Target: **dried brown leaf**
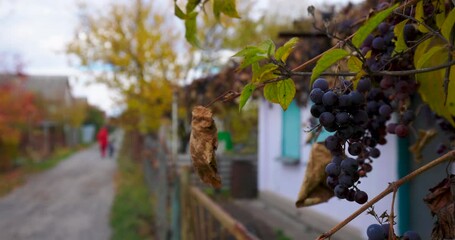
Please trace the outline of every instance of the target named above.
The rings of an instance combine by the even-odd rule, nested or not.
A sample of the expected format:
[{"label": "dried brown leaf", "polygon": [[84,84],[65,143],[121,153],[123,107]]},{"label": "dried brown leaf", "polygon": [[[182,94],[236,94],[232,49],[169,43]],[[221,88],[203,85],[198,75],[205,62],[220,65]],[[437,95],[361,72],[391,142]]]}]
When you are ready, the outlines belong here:
[{"label": "dried brown leaf", "polygon": [[436,131],[434,129],[431,129],[427,130],[419,130],[417,142],[410,146],[409,150],[414,154],[415,159],[417,162],[421,162],[422,160],[422,151],[426,144],[436,135]]},{"label": "dried brown leaf", "polygon": [[192,112],[192,130],[190,138],[190,150],[193,166],[202,181],[216,188],[221,188],[221,179],[218,173],[215,154],[218,144],[217,131],[211,110],[202,106],[196,106]]}]

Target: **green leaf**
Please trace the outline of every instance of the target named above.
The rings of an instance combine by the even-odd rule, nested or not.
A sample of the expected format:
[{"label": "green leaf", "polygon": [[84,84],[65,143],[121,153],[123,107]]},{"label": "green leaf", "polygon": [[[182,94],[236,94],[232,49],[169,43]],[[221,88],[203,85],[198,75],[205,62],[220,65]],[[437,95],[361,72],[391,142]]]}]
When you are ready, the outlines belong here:
[{"label": "green leaf", "polygon": [[201,1],[202,0],[188,0],[186,7],[186,12],[188,13],[192,12]]},{"label": "green leaf", "polygon": [[251,83],[248,83],[243,89],[240,96],[239,109],[240,112],[252,94],[255,88],[255,85]]},{"label": "green leaf", "polygon": [[258,48],[262,50],[262,51],[270,56],[275,53],[275,45],[273,41],[269,39],[262,42],[258,45]]},{"label": "green leaf", "polygon": [[[452,66],[450,70],[449,83],[447,97],[447,101],[446,105],[449,110],[449,111],[453,118],[454,115],[455,117],[455,66]],[[452,125],[455,127],[455,124]]]},{"label": "green leaf", "polygon": [[266,77],[269,76],[273,77],[273,75],[268,74],[271,73],[278,68],[278,66],[272,63],[268,63],[261,67],[258,73],[259,73],[258,79],[256,79],[260,82],[271,79],[269,78]]},{"label": "green leaf", "polygon": [[299,40],[297,37],[293,37],[295,38],[292,38],[288,41],[282,46],[278,48],[275,54],[275,59],[280,60],[283,62],[286,62],[287,57],[289,56],[292,50],[295,46]]},{"label": "green leaf", "polygon": [[437,0],[437,1],[433,1],[433,5],[435,9],[437,9],[438,12],[435,17],[436,25],[440,30],[446,18],[445,0]]},{"label": "green leaf", "polygon": [[348,67],[349,71],[354,72],[358,72],[362,70],[362,61],[356,56],[351,56],[348,60]]},{"label": "green leaf", "polygon": [[[425,22],[424,14],[423,1],[419,1],[416,6],[415,13],[415,17],[418,21],[423,22]],[[430,31],[424,26],[422,24],[418,24],[418,30],[423,33],[426,33]]]},{"label": "green leaf", "polygon": [[452,10],[448,15],[446,19],[442,25],[441,30],[441,34],[450,42],[452,41],[451,36],[451,34],[453,30],[455,22],[455,9],[452,9]]},{"label": "green leaf", "polygon": [[345,50],[341,49],[331,49],[333,50],[326,51],[323,55],[317,62],[315,68],[314,68],[312,73],[310,86],[311,86],[314,80],[324,71],[332,65],[338,61],[349,55],[349,54],[350,53]]},{"label": "green leaf", "polygon": [[240,18],[240,17],[236,9],[236,4],[235,0],[214,0],[213,5],[213,11],[215,16],[217,20],[219,20],[221,13],[222,13],[232,18]]},{"label": "green leaf", "polygon": [[395,5],[384,10],[378,13],[374,16],[366,21],[364,25],[358,29],[353,38],[352,37],[352,42],[355,47],[359,48],[369,34],[382,22],[393,12],[393,10],[397,8],[399,4],[395,4]]},{"label": "green leaf", "polygon": [[405,20],[395,25],[394,30],[394,34],[397,38],[397,40],[395,42],[395,48],[393,53],[392,56],[394,56],[399,53],[400,53],[405,50],[409,48],[408,47],[406,44],[404,36],[404,28],[406,24],[408,21],[408,19]]},{"label": "green leaf", "polygon": [[292,101],[295,95],[296,91],[294,81],[291,79],[287,79],[282,81],[277,82],[277,86],[278,90],[277,95],[279,104],[280,104],[283,109],[283,110],[287,110],[288,107]]},{"label": "green leaf", "polygon": [[253,83],[257,82],[258,77],[259,78],[261,67],[260,67],[258,62],[252,64],[252,81]]},{"label": "green leaf", "polygon": [[[450,103],[454,102],[453,90],[449,90],[448,98],[447,99],[449,104],[445,105],[444,104],[446,96],[443,86],[445,71],[445,69],[423,73],[415,74],[416,81],[419,83],[419,90],[418,90],[423,101],[427,103],[430,108],[437,114],[443,117],[455,127],[455,122],[452,117],[453,111],[451,115],[451,107]],[[446,63],[448,58],[447,50],[441,46],[436,46],[429,49],[428,52],[423,55],[421,60],[419,60],[419,67],[416,66],[416,69],[425,68],[440,65]],[[451,80],[449,87],[454,85]]]},{"label": "green leaf", "polygon": [[270,83],[266,84],[263,90],[263,92],[265,99],[273,103],[278,103],[278,99],[277,92],[278,92],[277,87],[277,82],[272,82],[274,83]]},{"label": "green leaf", "polygon": [[265,52],[261,49],[255,46],[248,46],[246,47],[240,51],[236,53],[233,57],[243,57],[252,56],[260,54],[264,54]]},{"label": "green leaf", "polygon": [[424,41],[419,44],[416,49],[414,53],[414,66],[417,66],[418,61],[419,61],[426,52],[427,49],[430,44],[435,38],[436,37],[431,37],[431,38]]},{"label": "green leaf", "polygon": [[239,67],[239,69],[242,69],[254,63],[256,63],[262,60],[267,58],[266,56],[260,55],[255,55],[253,56],[249,56],[244,58],[244,59]]},{"label": "green leaf", "polygon": [[193,13],[188,14],[186,19],[185,20],[185,37],[188,42],[192,45],[196,47],[200,48],[200,44],[198,39],[197,36],[197,21],[196,16],[197,18],[197,12],[193,12]]},{"label": "green leaf", "polygon": [[182,10],[177,4],[175,0],[174,2],[175,10],[175,16],[176,16],[181,19],[183,20],[186,19],[186,15]]}]

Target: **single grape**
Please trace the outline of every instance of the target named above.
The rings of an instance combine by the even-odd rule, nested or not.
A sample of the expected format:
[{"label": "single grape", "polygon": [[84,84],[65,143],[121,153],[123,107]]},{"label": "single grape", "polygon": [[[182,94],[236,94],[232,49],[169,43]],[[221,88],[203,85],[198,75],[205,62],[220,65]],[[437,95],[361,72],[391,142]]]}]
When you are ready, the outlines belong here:
[{"label": "single grape", "polygon": [[395,85],[395,88],[397,92],[405,94],[409,94],[409,89],[410,91],[409,85],[407,81],[401,80],[402,81],[398,81]]},{"label": "single grape", "polygon": [[362,164],[362,168],[366,173],[367,171],[367,173],[372,171],[372,167],[371,164],[365,163],[366,164]]},{"label": "single grape", "polygon": [[347,173],[351,173],[351,176],[353,172],[357,171],[358,167],[358,163],[355,159],[351,158],[347,158],[343,160],[340,165],[342,171],[346,172]]},{"label": "single grape", "polygon": [[338,185],[338,181],[336,177],[334,177],[328,176],[326,180],[326,184],[331,188],[333,189]]},{"label": "single grape", "polygon": [[385,76],[380,82],[380,87],[384,89],[388,89],[392,87],[394,83],[394,82],[393,78],[389,76]]},{"label": "single grape", "polygon": [[372,42],[374,38],[375,37],[371,34],[369,34],[365,39],[362,45],[364,47],[371,47]]},{"label": "single grape", "polygon": [[347,196],[349,189],[342,185],[337,185],[334,189],[334,195],[341,199],[347,198],[345,197]]},{"label": "single grape", "polygon": [[403,124],[407,125],[414,120],[415,116],[413,111],[412,110],[408,110],[404,112],[402,116],[402,120]]},{"label": "single grape", "polygon": [[403,235],[402,239],[405,240],[421,240],[421,238],[419,234],[417,232],[413,231],[410,230],[410,231],[405,232]]},{"label": "single grape", "polygon": [[447,149],[448,149],[446,145],[441,143],[438,147],[437,150],[437,154],[441,154],[447,151]]},{"label": "single grape", "polygon": [[379,101],[383,99],[384,99],[384,94],[382,90],[378,88],[373,88],[369,91],[368,96],[368,100],[372,100]]},{"label": "single grape", "polygon": [[382,104],[379,108],[379,114],[385,117],[386,117],[390,116],[393,110],[392,109],[388,104]]},{"label": "single grape", "polygon": [[400,124],[396,126],[395,131],[396,135],[399,137],[404,137],[408,136],[409,130],[407,126],[403,124]]},{"label": "single grape", "polygon": [[370,240],[384,240],[385,238],[385,233],[381,225],[377,224],[371,224],[367,229],[367,235],[369,239]]},{"label": "single grape", "polygon": [[355,200],[355,196],[356,192],[355,189],[350,189],[346,197],[346,201],[347,200],[351,202],[353,202]]},{"label": "single grape", "polygon": [[326,91],[328,90],[329,86],[329,85],[326,79],[322,78],[319,78],[315,80],[312,87],[314,88],[312,89],[318,88],[325,92]]},{"label": "single grape", "polygon": [[339,165],[338,165],[334,163],[330,163],[326,165],[325,171],[329,176],[336,177],[339,175],[340,175],[341,170],[340,169]]},{"label": "single grape", "polygon": [[310,111],[313,117],[319,118],[322,113],[326,111],[326,108],[325,110],[324,106],[318,104],[314,104],[313,106],[312,104]]},{"label": "single grape", "polygon": [[343,174],[339,176],[338,179],[339,184],[348,188],[349,187],[351,187],[354,183],[355,182],[352,177],[352,176],[345,174]]},{"label": "single grape", "polygon": [[334,163],[339,166],[341,163],[343,159],[341,158],[343,157],[337,156],[333,156],[331,162]]},{"label": "single grape", "polygon": [[330,107],[336,105],[338,101],[338,97],[337,94],[332,91],[327,91],[322,97],[322,102],[324,106],[326,106]]},{"label": "single grape", "polygon": [[367,113],[371,116],[376,115],[378,113],[379,107],[379,103],[375,101],[369,101],[368,103],[367,101],[367,105],[366,107]]},{"label": "single grape", "polygon": [[384,224],[381,224],[381,228],[382,227],[384,231],[386,236],[384,236],[388,239],[390,228],[390,224],[388,223]]},{"label": "single grape", "polygon": [[380,150],[376,148],[372,148],[369,153],[370,157],[374,158],[378,158],[380,155]]},{"label": "single grape", "polygon": [[355,201],[359,204],[363,204],[367,202],[368,200],[368,194],[366,192],[359,190],[358,190],[355,195]]},{"label": "single grape", "polygon": [[319,120],[320,122],[324,127],[328,127],[333,125],[335,121],[335,117],[332,113],[328,112],[324,112],[319,116]]},{"label": "single grape", "polygon": [[352,127],[350,126],[345,127],[340,129],[339,128],[336,135],[340,138],[346,140],[350,138],[351,138],[354,133],[354,131]]},{"label": "single grape", "polygon": [[331,150],[336,150],[339,146],[340,144],[339,139],[335,136],[332,135],[332,136],[327,137],[325,140],[325,145],[328,150],[333,151]]},{"label": "single grape", "polygon": [[381,37],[377,37],[373,39],[372,46],[375,49],[380,50],[384,50],[386,47],[384,39]]},{"label": "single grape", "polygon": [[359,155],[362,151],[363,149],[362,144],[358,143],[359,142],[355,142],[351,144],[350,144],[348,148],[348,152],[352,155],[355,156]]},{"label": "single grape", "polygon": [[346,112],[341,112],[337,113],[335,117],[336,119],[336,123],[341,126],[343,126],[349,123],[350,121],[350,117],[348,113]]},{"label": "single grape", "polygon": [[417,32],[415,26],[412,24],[406,24],[403,30],[404,37],[405,41],[411,41],[415,39],[417,34]]},{"label": "single grape", "polygon": [[350,101],[352,105],[361,105],[363,104],[365,100],[364,95],[357,91],[353,91],[349,93]]},{"label": "single grape", "polygon": [[360,79],[357,85],[357,91],[362,92],[366,92],[370,90],[371,88],[371,82],[370,78],[364,78]]},{"label": "single grape", "polygon": [[321,104],[322,102],[322,98],[324,94],[324,90],[323,92],[320,88],[314,88],[310,93],[310,98],[313,102],[317,104]]},{"label": "single grape", "polygon": [[387,132],[390,133],[395,134],[396,132],[396,127],[399,125],[396,123],[389,123],[387,126]]},{"label": "single grape", "polygon": [[347,95],[342,95],[338,97],[338,106],[341,108],[347,108],[351,106],[351,101],[349,96]]},{"label": "single grape", "polygon": [[389,24],[385,22],[381,22],[378,26],[378,30],[383,34],[386,34],[389,30],[390,25]]}]

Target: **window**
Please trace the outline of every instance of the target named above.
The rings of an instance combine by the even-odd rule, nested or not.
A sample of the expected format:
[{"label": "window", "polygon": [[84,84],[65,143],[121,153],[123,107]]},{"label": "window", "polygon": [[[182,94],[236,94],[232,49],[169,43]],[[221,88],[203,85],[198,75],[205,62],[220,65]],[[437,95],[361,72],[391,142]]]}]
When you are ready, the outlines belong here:
[{"label": "window", "polygon": [[300,109],[294,100],[292,101],[287,110],[282,112],[282,155],[280,160],[286,163],[298,163],[300,159],[300,147],[301,125]]}]

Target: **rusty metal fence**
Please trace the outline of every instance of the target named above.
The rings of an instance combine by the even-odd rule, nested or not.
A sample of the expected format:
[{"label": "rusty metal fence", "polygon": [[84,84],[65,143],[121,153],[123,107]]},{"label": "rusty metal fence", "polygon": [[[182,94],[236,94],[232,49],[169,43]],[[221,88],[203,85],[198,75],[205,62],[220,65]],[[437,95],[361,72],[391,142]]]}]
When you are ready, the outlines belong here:
[{"label": "rusty metal fence", "polygon": [[169,156],[164,149],[164,145],[151,137],[146,137],[144,147],[144,173],[146,181],[152,197],[155,201],[155,209],[154,209],[156,237],[159,240],[207,240],[224,239],[229,240],[233,239],[246,240],[257,240],[257,238],[246,229],[240,222],[233,218],[215,202],[191,182],[192,168],[189,166],[183,166],[177,167],[169,161]]}]

